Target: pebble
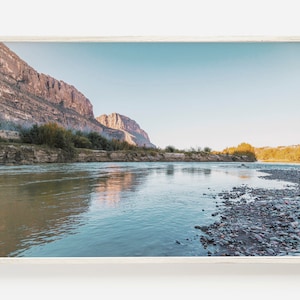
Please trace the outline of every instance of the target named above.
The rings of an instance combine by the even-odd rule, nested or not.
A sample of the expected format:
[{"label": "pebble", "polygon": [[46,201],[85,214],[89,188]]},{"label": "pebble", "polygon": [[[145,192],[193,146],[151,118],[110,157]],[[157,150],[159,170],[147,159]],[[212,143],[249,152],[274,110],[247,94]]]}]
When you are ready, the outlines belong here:
[{"label": "pebble", "polygon": [[[212,214],[212,216],[219,216],[219,220],[207,226],[194,226],[206,234],[201,236],[200,241],[205,248],[209,248],[210,255],[219,256],[272,256],[295,255],[300,252],[300,228],[299,224],[300,214],[300,207],[299,203],[300,199],[300,169],[295,169],[285,170],[273,169],[271,170],[263,170],[267,175],[261,178],[287,181],[293,183],[286,188],[276,189],[252,188],[246,185],[235,186],[229,191],[224,191],[215,195],[223,201],[223,205],[216,206],[218,211]],[[241,197],[247,195],[247,200]]]},{"label": "pebble", "polygon": [[208,226],[199,226],[198,225],[194,226],[195,229],[199,229],[204,232],[207,232],[209,228]]},{"label": "pebble", "polygon": [[256,240],[261,243],[264,242],[264,239],[259,235],[255,233],[253,234]]}]

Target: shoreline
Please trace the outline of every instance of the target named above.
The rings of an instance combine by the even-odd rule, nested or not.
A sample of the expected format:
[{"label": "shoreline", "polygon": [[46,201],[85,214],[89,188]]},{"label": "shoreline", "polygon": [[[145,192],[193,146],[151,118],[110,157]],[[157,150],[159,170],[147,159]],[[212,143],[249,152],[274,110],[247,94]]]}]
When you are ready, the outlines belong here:
[{"label": "shoreline", "polygon": [[[259,178],[263,178],[267,180],[277,180],[284,181],[280,188],[265,188],[266,184],[261,188],[255,188],[241,183],[233,187],[232,183],[228,186],[228,190],[222,190],[218,193],[214,192],[209,193],[212,197],[212,207],[216,202],[215,209],[211,210],[212,217],[208,226],[200,226],[194,223],[197,234],[194,238],[197,246],[199,239],[205,250],[200,256],[212,256],[218,257],[231,256],[300,256],[300,170],[299,166],[282,168],[274,166],[270,167],[242,163],[238,162],[237,168],[243,167],[252,169],[260,172]],[[121,154],[125,156],[129,154],[135,157],[136,152],[124,151],[113,152],[119,159]],[[97,153],[102,157],[107,156],[107,151],[99,151],[87,150],[88,153]],[[35,148],[44,151],[50,150],[43,147],[37,147]],[[140,154],[145,152],[140,152],[139,155],[147,161],[147,157]],[[11,149],[12,145],[7,145],[8,149]],[[26,146],[22,145],[14,149]],[[177,160],[178,163],[183,160]]]},{"label": "shoreline", "polygon": [[216,154],[199,152],[192,153],[190,152],[174,152],[170,153],[165,151],[144,149],[132,150],[108,151],[100,150],[82,149],[76,148],[76,155],[71,159],[62,149],[56,148],[50,148],[45,146],[26,144],[0,144],[0,165],[26,165],[56,163],[67,163],[90,162],[242,162],[254,162],[256,161],[246,156]]},{"label": "shoreline", "polygon": [[300,169],[289,170],[269,169],[263,171],[267,175],[259,177],[264,179],[285,181],[291,183],[286,188],[280,189],[254,188],[245,185],[234,187],[229,191],[225,191],[215,196],[220,200],[216,205],[216,212],[213,213],[217,220],[208,226],[194,226],[201,231],[200,242],[207,251],[207,256],[300,256]]}]

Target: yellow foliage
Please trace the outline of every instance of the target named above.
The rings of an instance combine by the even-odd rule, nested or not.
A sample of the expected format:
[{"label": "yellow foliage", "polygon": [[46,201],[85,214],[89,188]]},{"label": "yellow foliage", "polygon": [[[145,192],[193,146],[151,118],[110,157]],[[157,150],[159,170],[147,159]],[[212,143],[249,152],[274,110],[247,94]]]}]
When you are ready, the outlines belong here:
[{"label": "yellow foliage", "polygon": [[238,156],[245,155],[251,157],[255,159],[256,157],[255,152],[255,148],[251,145],[247,143],[243,142],[236,147],[231,147],[224,149],[221,153],[225,154],[234,155],[240,155]]},{"label": "yellow foliage", "polygon": [[273,148],[269,147],[265,148],[259,148],[255,149],[255,152],[258,159],[264,161],[273,161],[294,162],[300,162],[300,145],[295,146],[277,147]]}]

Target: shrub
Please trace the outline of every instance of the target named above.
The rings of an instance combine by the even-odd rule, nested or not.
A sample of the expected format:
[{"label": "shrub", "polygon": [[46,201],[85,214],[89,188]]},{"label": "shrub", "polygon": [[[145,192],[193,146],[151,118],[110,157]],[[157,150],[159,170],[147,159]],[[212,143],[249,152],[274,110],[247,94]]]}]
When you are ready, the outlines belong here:
[{"label": "shrub", "polygon": [[87,137],[76,134],[74,135],[73,135],[72,139],[73,143],[76,148],[85,148],[90,149],[92,148],[92,144],[90,140]]},{"label": "shrub", "polygon": [[37,124],[36,124],[29,128],[22,128],[20,131],[20,135],[21,141],[25,143],[36,144],[41,144],[41,142],[39,136],[39,128]]},{"label": "shrub", "polygon": [[49,147],[53,147],[62,149],[69,154],[75,153],[75,148],[86,148],[90,149],[111,151],[124,150],[138,150],[139,148],[124,141],[120,141],[115,139],[109,140],[98,133],[94,132],[84,133],[80,131],[73,133],[69,130],[64,129],[55,123],[49,123],[39,126],[36,124],[29,128],[22,128],[20,131],[21,142],[42,145],[48,145]]},{"label": "shrub", "polygon": [[169,152],[174,153],[176,150],[177,149],[173,146],[170,145],[166,147],[165,150],[167,152]]},{"label": "shrub", "polygon": [[91,132],[89,133],[88,133],[86,137],[87,137],[90,142],[92,146],[91,147],[92,149],[103,150],[112,150],[112,147],[108,140],[96,132]]},{"label": "shrub", "polygon": [[149,151],[150,156],[157,156],[158,154],[156,151],[152,150]]},{"label": "shrub", "polygon": [[234,152],[235,155],[245,155],[252,158],[256,158],[255,151],[254,147],[247,143],[242,143],[238,145],[238,146]]},{"label": "shrub", "polygon": [[[111,146],[111,150],[117,151],[120,150],[136,150],[139,148],[136,146],[132,145],[125,141],[115,140],[117,139],[112,139],[110,142]],[[142,149],[144,149],[143,147]]]},{"label": "shrub", "polygon": [[247,143],[242,143],[235,147],[231,147],[227,148],[222,151],[223,154],[236,155],[240,156],[244,155],[247,156],[252,159],[256,160],[256,156],[254,147]]},{"label": "shrub", "polygon": [[204,152],[207,153],[211,153],[212,149],[208,147],[204,147]]},{"label": "shrub", "polygon": [[66,159],[72,159],[76,153],[72,139],[72,135],[71,131],[66,130],[55,123],[49,123],[40,126],[34,125],[29,129],[22,129],[20,133],[21,138],[22,142],[40,145],[46,145],[53,148],[59,148],[63,150],[63,153]]}]

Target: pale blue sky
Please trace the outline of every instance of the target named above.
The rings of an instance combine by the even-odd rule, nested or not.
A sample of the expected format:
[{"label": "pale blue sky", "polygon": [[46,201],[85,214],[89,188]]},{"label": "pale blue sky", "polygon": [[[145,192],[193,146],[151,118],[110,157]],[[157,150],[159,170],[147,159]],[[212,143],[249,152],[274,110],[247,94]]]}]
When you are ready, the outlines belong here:
[{"label": "pale blue sky", "polygon": [[242,142],[249,142],[255,147],[299,144],[300,110],[300,43],[41,43],[23,43],[6,43],[7,46],[38,71],[52,76],[73,85],[92,102],[95,116],[117,112],[136,120],[149,135],[152,142],[162,148],[168,145],[173,145],[181,149],[193,147],[203,147],[208,146],[215,150],[221,150],[229,146],[235,146]]}]

